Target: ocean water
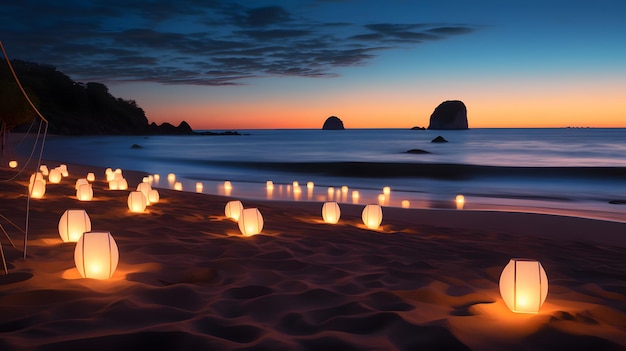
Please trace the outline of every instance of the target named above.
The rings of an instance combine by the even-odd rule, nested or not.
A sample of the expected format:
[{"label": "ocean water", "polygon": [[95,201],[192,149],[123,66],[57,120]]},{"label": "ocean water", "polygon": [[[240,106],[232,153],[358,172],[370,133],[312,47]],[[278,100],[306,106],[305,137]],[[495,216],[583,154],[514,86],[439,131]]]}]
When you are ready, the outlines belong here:
[{"label": "ocean water", "polygon": [[[393,190],[381,203],[387,206],[401,206],[403,200],[409,201],[410,207],[455,208],[455,196],[462,193],[466,198],[465,209],[509,210],[572,214],[626,221],[626,205],[619,203],[626,200],[626,129],[563,129],[473,129],[462,131],[428,131],[397,129],[354,129],[339,131],[307,130],[240,130],[241,136],[85,136],[79,137],[47,136],[44,153],[44,159],[106,167],[143,171],[162,175],[157,187],[172,187],[166,180],[168,173],[175,173],[185,191],[196,191],[195,184],[202,181],[204,193],[276,200],[319,201],[335,200],[350,203],[378,203],[383,187],[388,186]],[[271,193],[265,189],[266,180],[272,180],[276,186]],[[448,143],[431,143],[439,135],[447,139]],[[226,179],[234,185],[229,192],[222,185]],[[300,183],[300,191],[294,191],[293,181]],[[354,190],[359,191],[358,201],[351,198]],[[406,153],[412,149],[422,150],[428,153]],[[307,181],[316,184],[311,191],[306,187]],[[335,188],[333,194],[329,196],[329,187]],[[349,187],[345,193],[340,190],[342,186]],[[135,144],[142,148],[130,148]]]}]

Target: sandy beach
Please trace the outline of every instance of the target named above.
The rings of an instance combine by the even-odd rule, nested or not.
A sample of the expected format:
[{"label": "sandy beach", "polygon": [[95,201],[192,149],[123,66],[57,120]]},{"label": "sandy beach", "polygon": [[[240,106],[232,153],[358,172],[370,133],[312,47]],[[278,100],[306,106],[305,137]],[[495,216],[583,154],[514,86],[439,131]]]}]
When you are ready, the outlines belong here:
[{"label": "sandy beach", "polygon": [[[139,215],[127,210],[128,191],[108,191],[103,168],[68,165],[70,175],[59,184],[49,184],[44,199],[32,199],[26,260],[22,258],[23,234],[0,218],[15,246],[0,232],[0,238],[10,274],[0,275],[0,350],[18,350],[364,350],[626,350],[626,223],[542,214],[465,210],[384,208],[381,228],[368,230],[361,221],[362,205],[341,204],[341,218],[338,224],[325,224],[321,218],[321,202],[242,201],[245,208],[257,207],[266,222],[261,234],[249,237],[242,236],[235,221],[224,216],[224,205],[233,198],[160,189],[161,200]],[[111,280],[82,279],[73,262],[75,243],[63,243],[56,227],[64,210],[84,208],[90,216],[93,230],[110,231],[119,248],[119,264]],[[503,267],[515,256],[540,260],[550,281],[547,299],[537,314],[511,313],[500,296],[498,282]],[[10,182],[0,182],[0,214],[23,227],[29,172]],[[94,171],[94,201],[77,201],[74,188],[75,181]],[[145,174],[124,171],[130,188],[135,188]],[[14,171],[2,168],[2,179],[9,179]]]}]

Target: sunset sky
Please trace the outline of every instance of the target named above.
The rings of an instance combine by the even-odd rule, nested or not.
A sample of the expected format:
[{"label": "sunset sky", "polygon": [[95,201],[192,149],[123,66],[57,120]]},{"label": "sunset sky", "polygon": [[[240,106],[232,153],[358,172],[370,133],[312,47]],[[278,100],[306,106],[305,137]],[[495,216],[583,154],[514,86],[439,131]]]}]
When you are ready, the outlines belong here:
[{"label": "sunset sky", "polygon": [[67,1],[28,0],[0,6],[0,37],[10,58],[50,64],[79,82],[97,81],[106,84],[114,96],[137,101],[151,121],[177,124],[184,119],[195,129],[320,128],[327,116],[339,116],[347,128],[407,128],[427,125],[431,113],[441,101],[457,99],[466,103],[470,128],[509,127],[626,127],[626,1],[619,0],[573,1],[528,0],[518,1],[482,0],[379,0],[228,1],[212,0],[143,1],[137,0]]}]

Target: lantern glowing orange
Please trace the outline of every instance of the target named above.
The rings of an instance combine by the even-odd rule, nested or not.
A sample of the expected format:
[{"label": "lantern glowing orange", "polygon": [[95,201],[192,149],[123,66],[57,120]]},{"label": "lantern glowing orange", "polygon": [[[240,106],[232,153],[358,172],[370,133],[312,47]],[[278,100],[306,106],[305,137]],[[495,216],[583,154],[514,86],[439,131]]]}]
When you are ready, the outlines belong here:
[{"label": "lantern glowing orange", "polygon": [[408,200],[402,200],[401,203],[401,207],[404,208],[410,208],[410,201]]},{"label": "lantern glowing orange", "polygon": [[152,188],[151,184],[147,182],[141,182],[143,183],[139,183],[136,190],[139,191],[140,191],[147,197],[149,190],[153,189]]},{"label": "lantern glowing orange", "polygon": [[307,189],[311,190],[314,189],[314,182],[310,181],[308,182],[307,183]]},{"label": "lantern glowing orange", "polygon": [[118,190],[127,190],[128,188],[128,184],[126,179],[124,178],[119,178],[121,179],[117,179],[118,185]]},{"label": "lantern glowing orange", "polygon": [[260,212],[257,208],[248,208],[242,210],[241,214],[238,221],[238,225],[241,232],[244,236],[250,236],[258,234],[262,231],[263,225],[264,223],[263,218]]},{"label": "lantern glowing orange", "polygon": [[464,196],[462,195],[457,195],[455,199],[456,207],[456,208],[460,210],[464,208],[465,200]]},{"label": "lantern glowing orange", "polygon": [[363,222],[368,228],[373,229],[377,229],[382,221],[382,210],[381,206],[374,204],[370,204],[365,206],[364,210],[362,212],[362,218]]},{"label": "lantern glowing orange", "polygon": [[110,179],[112,180],[108,181],[109,189],[110,190],[119,190],[119,180],[115,179]]},{"label": "lantern glowing orange", "polygon": [[68,177],[69,175],[67,167],[67,165],[63,164],[61,164],[58,168],[61,173],[62,176],[64,177]]},{"label": "lantern glowing orange", "polygon": [[183,186],[181,182],[180,181],[176,181],[174,184],[174,190],[181,191],[183,190]]},{"label": "lantern glowing orange", "polygon": [[91,201],[93,198],[93,189],[91,184],[87,183],[88,184],[82,184],[78,187],[77,191],[76,196],[79,201]]},{"label": "lantern glowing orange", "polygon": [[232,190],[232,185],[230,181],[225,181],[224,184],[224,189],[227,190]]},{"label": "lantern glowing orange", "polygon": [[237,200],[232,200],[234,201],[229,201],[225,206],[225,216],[229,218],[231,218],[237,221],[239,220],[243,207],[241,201]]},{"label": "lantern glowing orange", "polygon": [[516,258],[510,260],[503,270],[499,281],[500,293],[508,308],[512,311],[518,313],[537,313],[547,297],[548,289],[548,280],[545,271],[539,261],[531,259],[524,259]]},{"label": "lantern glowing orange", "polygon": [[383,194],[387,195],[386,196],[390,194],[390,190],[391,191],[389,186],[385,186],[384,188],[383,186]]},{"label": "lantern glowing orange", "polygon": [[273,181],[269,180],[267,181],[266,182],[266,189],[271,190],[275,187],[274,186]]},{"label": "lantern glowing orange", "polygon": [[15,160],[11,160],[10,162],[9,160],[8,166],[11,168],[16,168],[18,166],[18,162]]},{"label": "lantern glowing orange", "polygon": [[48,176],[48,180],[50,183],[57,184],[61,182],[62,176],[61,171],[57,168],[53,168],[55,169],[50,170]]},{"label": "lantern glowing orange", "polygon": [[341,213],[340,208],[337,202],[325,202],[322,207],[322,217],[325,223],[335,224],[339,221]]},{"label": "lantern glowing orange", "polygon": [[168,180],[168,182],[172,182],[173,183],[176,179],[176,175],[173,173],[169,173],[167,178]]},{"label": "lantern glowing orange", "polygon": [[59,234],[64,242],[77,242],[83,233],[91,231],[91,220],[85,210],[81,209],[67,209],[62,215],[59,221],[58,226]]},{"label": "lantern glowing orange", "polygon": [[138,213],[144,212],[146,208],[147,204],[147,200],[144,194],[140,191],[133,191],[129,193],[127,204],[131,212]]},{"label": "lantern glowing orange", "polygon": [[386,200],[386,198],[385,194],[379,194],[377,198],[378,200],[379,205],[381,205],[381,206],[385,204]]},{"label": "lantern glowing orange", "polygon": [[76,266],[81,276],[85,278],[102,279],[109,279],[114,273],[118,264],[119,258],[119,254],[117,245],[114,239],[109,232],[99,231],[90,231],[84,233],[78,240],[74,253],[74,258]]},{"label": "lantern glowing orange", "polygon": [[76,191],[80,186],[80,185],[84,184],[88,184],[88,180],[85,178],[80,178],[76,180],[75,187]]},{"label": "lantern glowing orange", "polygon": [[154,174],[153,177],[154,181],[159,182],[160,180],[160,174]]},{"label": "lantern glowing orange", "polygon": [[49,170],[47,166],[45,165],[40,165],[40,171],[44,176],[48,176],[49,172]]},{"label": "lantern glowing orange", "polygon": [[41,179],[34,179],[29,185],[29,189],[30,197],[38,199],[43,198],[44,195],[46,190],[46,184],[45,180]]},{"label": "lantern glowing orange", "polygon": [[159,192],[155,189],[151,189],[148,193],[148,200],[150,204],[157,203],[159,202],[160,198]]},{"label": "lantern glowing orange", "polygon": [[352,202],[356,204],[357,202],[358,204],[359,198],[360,196],[359,191],[355,190],[353,191],[352,192]]},{"label": "lantern glowing orange", "polygon": [[201,193],[202,193],[203,189],[203,183],[199,182],[196,182],[196,192]]},{"label": "lantern glowing orange", "polygon": [[91,182],[95,181],[95,174],[93,172],[89,172],[86,177],[86,179],[90,182]]}]

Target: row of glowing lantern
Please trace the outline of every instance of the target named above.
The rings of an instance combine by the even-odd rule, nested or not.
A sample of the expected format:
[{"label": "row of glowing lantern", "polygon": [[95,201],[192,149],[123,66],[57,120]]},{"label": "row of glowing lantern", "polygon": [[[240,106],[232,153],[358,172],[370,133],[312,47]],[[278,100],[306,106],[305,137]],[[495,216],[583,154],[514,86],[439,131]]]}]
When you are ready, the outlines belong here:
[{"label": "row of glowing lantern", "polygon": [[59,166],[52,169],[48,169],[47,165],[40,165],[39,170],[31,175],[29,182],[29,191],[30,197],[35,198],[41,198],[44,196],[46,189],[46,179],[43,177],[48,177],[48,182],[52,184],[56,184],[60,183],[63,177],[68,177],[69,175],[66,164],[63,164]]}]

